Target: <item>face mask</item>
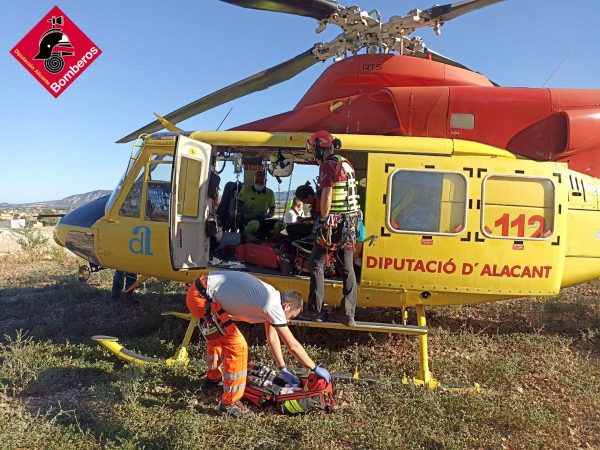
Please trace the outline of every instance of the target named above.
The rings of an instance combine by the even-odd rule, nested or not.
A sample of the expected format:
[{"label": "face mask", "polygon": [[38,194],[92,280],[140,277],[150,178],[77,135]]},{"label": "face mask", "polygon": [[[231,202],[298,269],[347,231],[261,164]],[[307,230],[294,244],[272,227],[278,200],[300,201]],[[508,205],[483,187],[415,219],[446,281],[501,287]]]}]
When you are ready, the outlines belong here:
[{"label": "face mask", "polygon": [[263,185],[259,185],[255,183],[254,182],[253,186],[256,191],[261,192],[265,189],[265,186]]}]

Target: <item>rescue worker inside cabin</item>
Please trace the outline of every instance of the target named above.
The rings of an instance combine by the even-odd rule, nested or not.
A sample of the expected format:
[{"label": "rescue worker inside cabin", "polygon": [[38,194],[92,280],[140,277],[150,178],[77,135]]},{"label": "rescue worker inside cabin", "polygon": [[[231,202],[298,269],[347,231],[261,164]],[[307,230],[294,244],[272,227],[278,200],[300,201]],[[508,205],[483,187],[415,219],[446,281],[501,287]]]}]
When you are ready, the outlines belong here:
[{"label": "rescue worker inside cabin", "polygon": [[299,186],[298,187],[295,192],[295,197],[302,201],[304,205],[309,205],[310,213],[305,217],[299,218],[299,221],[305,223],[314,222],[315,219],[319,217],[320,207],[318,203],[318,197],[314,190],[308,181],[304,184]]},{"label": "rescue worker inside cabin", "polygon": [[356,326],[355,315],[357,287],[353,263],[354,246],[356,239],[357,222],[363,217],[359,207],[354,168],[348,160],[340,155],[335,154],[335,150],[341,148],[341,141],[323,130],[312,135],[307,142],[307,150],[313,153],[319,166],[319,195],[317,202],[319,214],[315,220],[315,240],[310,259],[310,291],[307,311],[303,316],[308,319],[320,321],[324,319],[323,313],[324,295],[324,268],[328,253],[334,253],[341,266],[343,286],[343,295],[340,308],[335,318],[345,325]]},{"label": "rescue worker inside cabin", "polygon": [[254,175],[254,183],[250,186],[244,186],[240,191],[238,197],[239,202],[238,207],[242,217],[243,223],[242,229],[250,220],[254,219],[261,220],[274,217],[275,211],[275,196],[273,191],[266,187],[266,176],[264,171],[257,171]]},{"label": "rescue worker inside cabin", "polygon": [[299,221],[304,215],[304,211],[303,209],[304,205],[302,201],[296,197],[293,197],[291,208],[284,215],[283,219],[284,223],[289,224],[295,223]]},{"label": "rescue worker inside cabin", "polygon": [[198,320],[199,327],[207,342],[207,353],[206,360],[208,368],[206,378],[203,384],[204,388],[214,387],[223,379],[223,393],[218,413],[240,417],[250,414],[249,410],[240,403],[245,388],[248,362],[248,346],[245,339],[231,318],[250,323],[264,323],[266,336],[270,351],[282,378],[290,385],[301,383],[299,378],[287,369],[282,353],[280,341],[281,339],[292,355],[303,365],[328,382],[331,376],[328,371],[314,362],[295,338],[287,326],[287,321],[297,316],[302,310],[303,300],[300,294],[294,291],[280,292],[273,287],[248,273],[235,271],[215,271],[203,275],[190,285],[187,293],[186,302],[189,310]]}]

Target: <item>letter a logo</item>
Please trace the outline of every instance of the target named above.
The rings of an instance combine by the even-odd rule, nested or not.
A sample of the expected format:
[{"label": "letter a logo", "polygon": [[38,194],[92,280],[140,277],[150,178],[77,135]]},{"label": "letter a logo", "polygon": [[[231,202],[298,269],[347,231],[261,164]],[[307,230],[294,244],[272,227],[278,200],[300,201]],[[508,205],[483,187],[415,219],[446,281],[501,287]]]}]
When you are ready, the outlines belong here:
[{"label": "letter a logo", "polygon": [[129,249],[131,253],[138,255],[144,255],[153,256],[150,245],[151,245],[151,231],[149,227],[145,226],[138,226],[133,229],[133,233],[134,237],[129,241]]}]

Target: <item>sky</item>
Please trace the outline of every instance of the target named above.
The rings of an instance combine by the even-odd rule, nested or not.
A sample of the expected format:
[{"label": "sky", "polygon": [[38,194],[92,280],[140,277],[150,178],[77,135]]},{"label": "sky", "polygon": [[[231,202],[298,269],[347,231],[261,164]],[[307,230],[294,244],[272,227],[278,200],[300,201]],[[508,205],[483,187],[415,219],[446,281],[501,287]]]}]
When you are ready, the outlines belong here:
[{"label": "sky", "polygon": [[[0,50],[0,203],[18,203],[53,200],[98,189],[113,189],[125,169],[132,144],[115,144],[116,140],[154,119],[153,112],[165,114],[196,99],[253,74],[280,63],[312,47],[314,43],[332,40],[340,31],[331,25],[323,34],[315,35],[316,19],[241,8],[215,0],[147,1],[0,0],[3,10]],[[600,2],[593,0],[507,0],[446,23],[439,38],[429,29],[418,31],[430,48],[484,74],[502,86],[540,87],[568,55],[567,60],[546,86],[585,89],[600,89],[600,38],[594,20],[600,16]],[[56,4],[104,53],[56,100],[9,54],[14,45]],[[292,109],[330,62],[317,64],[289,81],[218,107],[177,124],[187,130],[215,130],[232,106],[232,111],[221,128],[225,129]],[[385,21],[394,15],[403,15],[413,8],[426,9],[434,4],[427,1],[389,0],[361,0],[359,4],[363,10],[379,9]]]}]

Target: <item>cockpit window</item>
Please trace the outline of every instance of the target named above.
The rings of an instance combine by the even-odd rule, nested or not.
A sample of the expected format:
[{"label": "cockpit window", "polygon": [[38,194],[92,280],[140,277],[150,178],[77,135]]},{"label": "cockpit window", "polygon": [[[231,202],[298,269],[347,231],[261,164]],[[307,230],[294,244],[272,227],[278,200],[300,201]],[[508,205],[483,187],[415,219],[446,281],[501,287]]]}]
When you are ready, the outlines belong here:
[{"label": "cockpit window", "polygon": [[142,149],[143,145],[143,140],[138,139],[132,148],[128,164],[125,172],[119,181],[117,185],[111,194],[105,206],[105,215],[109,212],[113,206],[125,180],[129,174],[133,167]]},{"label": "cockpit window", "polygon": [[144,176],[144,169],[142,168],[128,194],[119,211],[119,216],[126,217],[133,217],[140,218],[142,192]]}]

